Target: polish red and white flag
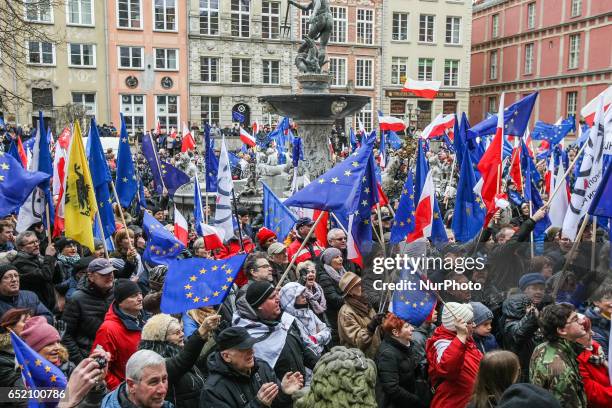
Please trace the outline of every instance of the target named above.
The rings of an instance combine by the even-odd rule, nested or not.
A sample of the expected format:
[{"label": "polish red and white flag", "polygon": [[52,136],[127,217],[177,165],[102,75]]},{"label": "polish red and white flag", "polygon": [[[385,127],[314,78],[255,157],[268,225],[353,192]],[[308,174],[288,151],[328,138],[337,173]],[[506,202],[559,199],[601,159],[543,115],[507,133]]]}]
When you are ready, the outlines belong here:
[{"label": "polish red and white flag", "polygon": [[240,127],[240,138],[242,142],[250,147],[254,147],[256,145],[256,141],[254,137],[250,134],[242,127]]},{"label": "polish red and white flag", "polygon": [[188,224],[185,218],[175,206],[174,209],[174,234],[177,239],[187,246],[188,242]]},{"label": "polish red and white flag", "polygon": [[415,80],[408,78],[405,83],[402,91],[410,92],[420,97],[430,99],[434,99],[438,92],[441,85],[441,81],[421,81]]}]

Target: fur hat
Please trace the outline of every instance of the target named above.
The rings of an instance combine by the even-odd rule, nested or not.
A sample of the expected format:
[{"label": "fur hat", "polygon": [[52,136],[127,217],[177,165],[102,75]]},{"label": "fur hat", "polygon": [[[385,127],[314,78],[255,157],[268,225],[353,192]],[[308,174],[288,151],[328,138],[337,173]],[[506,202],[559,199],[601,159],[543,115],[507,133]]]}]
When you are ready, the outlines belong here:
[{"label": "fur hat", "polygon": [[168,330],[173,323],[180,325],[180,322],[175,318],[167,314],[161,313],[155,315],[148,319],[142,330],[141,340],[158,341],[166,341]]},{"label": "fur hat", "polygon": [[456,318],[462,319],[465,323],[472,321],[474,317],[474,313],[471,305],[453,302],[447,302],[443,309],[441,321],[443,326],[447,329],[451,331],[456,331],[455,327],[454,322]]}]

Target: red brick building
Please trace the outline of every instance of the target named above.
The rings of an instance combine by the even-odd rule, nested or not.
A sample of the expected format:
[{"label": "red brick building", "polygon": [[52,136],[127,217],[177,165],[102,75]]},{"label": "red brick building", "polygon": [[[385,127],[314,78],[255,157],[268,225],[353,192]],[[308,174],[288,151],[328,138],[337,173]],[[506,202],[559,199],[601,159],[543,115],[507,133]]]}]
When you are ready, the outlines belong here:
[{"label": "red brick building", "polygon": [[469,118],[472,124],[482,120],[486,112],[497,111],[500,92],[506,92],[505,103],[509,104],[529,93],[541,91],[531,118],[554,123],[560,116],[576,113],[578,117],[581,108],[612,82],[612,10],[610,1],[596,0],[482,0],[474,4],[472,25],[471,84]]}]

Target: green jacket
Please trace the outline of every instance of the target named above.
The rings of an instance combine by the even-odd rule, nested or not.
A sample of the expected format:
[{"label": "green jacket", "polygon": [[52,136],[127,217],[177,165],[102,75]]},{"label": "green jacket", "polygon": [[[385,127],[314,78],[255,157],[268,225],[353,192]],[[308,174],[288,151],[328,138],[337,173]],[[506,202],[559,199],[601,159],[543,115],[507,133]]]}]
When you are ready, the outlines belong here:
[{"label": "green jacket", "polygon": [[534,351],[531,358],[529,370],[530,382],[552,392],[558,401],[563,403],[564,408],[587,408],[587,403],[586,396],[581,376],[579,372],[579,366],[576,358],[581,350],[579,345],[560,338],[557,342],[545,342],[537,346]]}]

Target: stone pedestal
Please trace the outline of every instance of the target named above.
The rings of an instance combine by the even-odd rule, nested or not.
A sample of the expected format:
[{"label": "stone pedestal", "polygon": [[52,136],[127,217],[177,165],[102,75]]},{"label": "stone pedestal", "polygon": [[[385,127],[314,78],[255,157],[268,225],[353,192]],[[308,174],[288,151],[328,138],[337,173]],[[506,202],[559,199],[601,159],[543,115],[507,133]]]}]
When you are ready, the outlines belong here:
[{"label": "stone pedestal", "polygon": [[310,120],[301,120],[298,122],[299,126],[299,134],[302,138],[304,154],[304,161],[311,181],[330,169],[332,165],[328,143],[329,138],[331,135],[331,131],[334,120],[330,119],[312,119]]}]

